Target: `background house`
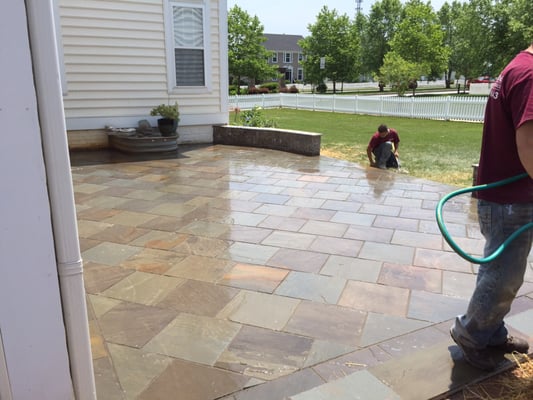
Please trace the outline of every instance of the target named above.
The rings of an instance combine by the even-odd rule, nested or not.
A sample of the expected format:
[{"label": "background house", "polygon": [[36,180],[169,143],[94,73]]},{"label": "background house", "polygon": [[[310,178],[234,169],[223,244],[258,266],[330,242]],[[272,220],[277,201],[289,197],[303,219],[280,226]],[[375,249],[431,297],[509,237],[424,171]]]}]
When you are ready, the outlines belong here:
[{"label": "background house", "polygon": [[302,63],[303,59],[303,53],[301,48],[298,44],[298,41],[303,39],[303,36],[299,35],[273,34],[264,34],[267,40],[263,43],[266,49],[273,52],[273,56],[269,58],[268,63],[271,65],[278,65],[278,70],[283,75],[286,82],[291,83],[298,81],[302,82],[304,79],[304,71]]},{"label": "background house", "polygon": [[57,24],[62,54],[63,89],[69,148],[107,147],[106,125],[117,127],[136,127],[140,119],[148,119],[155,127],[157,118],[148,116],[151,108],[161,103],[172,104],[177,100],[180,107],[179,143],[212,142],[212,125],[228,123],[227,88],[227,9],[226,0],[190,0],[186,2],[170,0],[151,1],[125,0],[87,0],[83,1],[55,0],[57,4]]}]

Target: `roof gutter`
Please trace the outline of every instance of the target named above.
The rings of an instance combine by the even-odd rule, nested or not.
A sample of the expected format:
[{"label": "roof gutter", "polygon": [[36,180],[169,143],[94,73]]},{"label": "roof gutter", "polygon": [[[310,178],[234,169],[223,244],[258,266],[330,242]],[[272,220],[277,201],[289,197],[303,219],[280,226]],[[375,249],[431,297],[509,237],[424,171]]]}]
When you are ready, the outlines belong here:
[{"label": "roof gutter", "polygon": [[71,371],[75,396],[77,400],[96,400],[96,396],[83,277],[83,267],[78,239],[77,223],[69,156],[61,86],[61,81],[55,32],[52,0],[25,0],[36,90],[46,172],[50,201],[57,265]]}]

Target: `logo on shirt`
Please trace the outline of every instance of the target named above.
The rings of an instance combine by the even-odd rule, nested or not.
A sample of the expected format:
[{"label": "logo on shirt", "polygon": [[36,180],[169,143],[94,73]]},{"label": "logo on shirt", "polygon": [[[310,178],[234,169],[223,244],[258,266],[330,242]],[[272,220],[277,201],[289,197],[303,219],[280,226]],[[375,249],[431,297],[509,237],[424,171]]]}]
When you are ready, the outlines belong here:
[{"label": "logo on shirt", "polygon": [[501,89],[502,79],[503,81],[503,75],[500,75],[494,83],[491,88],[490,95],[490,97],[496,100],[499,98],[499,94]]}]

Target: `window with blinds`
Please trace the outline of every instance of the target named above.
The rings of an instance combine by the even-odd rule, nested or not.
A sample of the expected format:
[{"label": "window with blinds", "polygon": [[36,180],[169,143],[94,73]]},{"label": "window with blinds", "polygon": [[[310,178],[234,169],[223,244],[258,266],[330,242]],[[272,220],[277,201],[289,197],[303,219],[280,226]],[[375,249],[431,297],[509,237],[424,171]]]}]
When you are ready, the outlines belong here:
[{"label": "window with blinds", "polygon": [[176,86],[205,86],[204,41],[203,8],[177,5],[172,5],[173,38]]}]

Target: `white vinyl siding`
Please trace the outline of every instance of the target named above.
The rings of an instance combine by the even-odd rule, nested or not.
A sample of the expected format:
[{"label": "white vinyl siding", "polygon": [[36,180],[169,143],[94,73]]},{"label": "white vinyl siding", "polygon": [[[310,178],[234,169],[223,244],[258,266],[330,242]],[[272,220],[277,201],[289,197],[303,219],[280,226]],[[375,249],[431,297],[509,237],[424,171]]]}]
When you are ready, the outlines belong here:
[{"label": "white vinyl siding", "polygon": [[64,98],[66,117],[69,118],[148,114],[153,104],[157,104],[167,90],[166,79],[163,18],[161,3],[150,1],[59,0],[63,47],[68,92]]},{"label": "white vinyl siding", "polygon": [[175,87],[176,69],[168,67],[170,58],[175,59],[173,45],[171,41],[172,57],[167,52],[169,11],[171,2],[167,0],[57,0],[59,5],[60,21],[66,77],[66,92],[64,98],[65,113],[68,130],[101,129],[106,125],[134,126],[143,118],[150,119],[149,111],[158,104],[178,101],[180,108],[180,124],[179,131],[186,132],[186,125],[209,125],[227,123],[227,90],[222,78],[228,72],[220,70],[228,63],[220,57],[228,57],[221,46],[225,43],[220,36],[224,30],[226,11],[220,9],[218,0],[191,0],[183,5],[202,9],[204,66],[204,84],[200,86]]}]

